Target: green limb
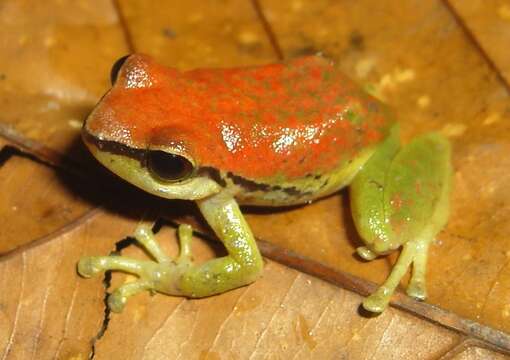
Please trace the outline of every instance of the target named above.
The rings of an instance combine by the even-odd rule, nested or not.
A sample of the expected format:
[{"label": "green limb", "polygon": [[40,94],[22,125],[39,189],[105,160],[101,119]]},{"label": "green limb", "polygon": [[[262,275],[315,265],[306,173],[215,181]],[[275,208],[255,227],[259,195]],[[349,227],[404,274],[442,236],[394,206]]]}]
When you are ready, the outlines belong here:
[{"label": "green limb", "polygon": [[406,293],[410,296],[420,300],[425,300],[427,296],[426,287],[426,270],[428,254],[428,249],[433,239],[418,242],[415,257],[414,255],[412,274],[406,290]]},{"label": "green limb", "polygon": [[370,260],[376,257],[378,253],[382,252],[389,249],[393,231],[389,223],[386,218],[385,211],[384,195],[388,178],[388,174],[392,162],[400,148],[399,137],[399,127],[394,125],[388,137],[376,150],[372,156],[355,177],[349,188],[352,214],[357,231],[367,246],[359,248],[358,253],[365,259]]},{"label": "green limb", "polygon": [[411,279],[407,289],[407,294],[421,300],[426,299],[426,267],[429,245],[447,222],[449,209],[449,198],[452,174],[449,143],[441,135],[430,133],[415,139],[402,149],[398,149],[398,129],[395,128],[389,138],[376,151],[351,184],[351,201],[356,228],[365,242],[365,246],[358,248],[357,252],[363,259],[370,260],[402,247],[402,252],[389,277],[380,288],[362,303],[366,310],[380,313],[388,304],[392,294],[409,267],[413,266]]},{"label": "green limb", "polygon": [[231,196],[221,193],[197,202],[203,215],[213,230],[222,241],[228,252],[228,256],[211,260],[199,267],[192,268],[184,274],[179,286],[184,294],[191,297],[201,297],[219,293],[251,283],[260,276],[263,266],[263,261],[252,233],[241,212],[236,202]]},{"label": "green limb", "polygon": [[261,274],[263,262],[252,234],[236,202],[231,196],[219,194],[197,202],[204,216],[212,228],[223,242],[228,252],[228,256],[214,259],[199,265],[193,265],[191,248],[192,228],[188,225],[181,225],[178,230],[180,249],[179,256],[174,260],[167,256],[160,247],[150,227],[145,223],[141,223],[135,231],[135,238],[148,252],[156,261],[139,260],[118,256],[94,256],[81,258],[78,264],[78,272],[85,277],[94,276],[104,271],[115,270],[126,272],[138,276],[139,280],[122,285],[109,296],[108,303],[112,311],[117,312],[122,311],[129,297],[146,290],[150,290],[173,295],[181,295],[191,297],[202,297],[216,294],[245,285],[253,281]]},{"label": "green limb", "polygon": [[[390,274],[384,283],[372,294],[363,301],[363,306],[366,310],[377,313],[382,312],[388,305],[392,295],[411,264],[413,264],[413,274],[410,284],[415,284],[407,289],[408,294],[422,300],[425,298],[425,264],[422,260],[426,260],[426,249],[423,253],[424,248],[427,248],[430,242],[430,238],[422,241],[412,241],[405,244],[399,257]],[[409,292],[412,288],[412,293]]]}]

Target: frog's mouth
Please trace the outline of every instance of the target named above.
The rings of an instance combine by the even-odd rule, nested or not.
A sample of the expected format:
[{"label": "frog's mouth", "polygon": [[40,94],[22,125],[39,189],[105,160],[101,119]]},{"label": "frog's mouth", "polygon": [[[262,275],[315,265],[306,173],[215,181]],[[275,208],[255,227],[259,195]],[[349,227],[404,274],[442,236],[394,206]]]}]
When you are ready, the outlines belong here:
[{"label": "frog's mouth", "polygon": [[221,190],[221,186],[209,177],[198,175],[192,176],[179,181],[165,181],[151,173],[146,165],[146,157],[147,151],[143,149],[132,148],[117,142],[105,140],[101,140],[91,135],[85,129],[81,132],[83,140],[89,150],[98,161],[111,171],[123,179],[147,192],[157,196],[169,199],[197,200],[202,199],[217,193]]}]

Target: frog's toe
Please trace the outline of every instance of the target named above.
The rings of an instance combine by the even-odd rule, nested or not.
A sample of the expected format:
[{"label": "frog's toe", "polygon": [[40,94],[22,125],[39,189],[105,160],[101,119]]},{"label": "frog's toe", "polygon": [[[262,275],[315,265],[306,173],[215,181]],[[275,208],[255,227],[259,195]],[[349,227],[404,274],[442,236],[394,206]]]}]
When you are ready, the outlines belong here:
[{"label": "frog's toe", "polygon": [[364,309],[371,312],[376,313],[380,313],[384,311],[387,307],[391,298],[392,292],[384,287],[380,287],[376,292],[365,298],[362,304]]},{"label": "frog's toe", "polygon": [[108,306],[113,312],[120,313],[124,308],[127,302],[128,298],[141,292],[148,290],[153,289],[153,285],[149,281],[140,280],[131,282],[121,286],[114,291],[108,298]]},{"label": "frog's toe", "polygon": [[408,286],[406,290],[407,295],[408,295],[418,300],[425,300],[427,296],[426,287],[425,283],[422,281],[415,280],[417,281],[411,281]]},{"label": "frog's toe", "polygon": [[178,236],[180,247],[179,258],[178,256],[177,263],[180,264],[191,264],[193,261],[191,246],[192,238],[193,234],[193,230],[191,226],[187,224],[180,224],[178,230]]},{"label": "frog's toe", "polygon": [[82,257],[79,261],[77,266],[77,270],[80,275],[86,278],[89,278],[95,276],[100,273],[104,269],[104,265],[101,261],[101,257],[87,256],[89,257]]},{"label": "frog's toe", "polygon": [[359,256],[365,260],[369,261],[374,260],[377,256],[377,254],[373,251],[368,248],[368,247],[363,246],[361,247],[356,248],[356,251]]},{"label": "frog's toe", "polygon": [[108,307],[111,311],[112,311],[116,313],[121,313],[127,303],[128,298],[129,297],[118,294],[116,290],[115,292],[108,296],[108,301],[107,299]]}]

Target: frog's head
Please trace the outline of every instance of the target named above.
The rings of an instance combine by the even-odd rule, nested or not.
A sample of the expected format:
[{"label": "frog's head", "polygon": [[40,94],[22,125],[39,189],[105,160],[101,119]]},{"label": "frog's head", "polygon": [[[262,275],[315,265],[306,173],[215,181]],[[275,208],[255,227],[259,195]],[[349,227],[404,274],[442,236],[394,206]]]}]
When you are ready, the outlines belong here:
[{"label": "frog's head", "polygon": [[82,138],[94,157],[112,172],[145,191],[164,198],[194,200],[204,198],[220,191],[221,187],[202,171],[198,171],[199,165],[194,157],[190,148],[186,129],[168,120],[169,114],[164,102],[164,88],[158,85],[168,82],[174,70],[163,67],[144,55],[135,54],[119,59],[111,69],[112,88],[101,100],[86,120],[82,130]]}]

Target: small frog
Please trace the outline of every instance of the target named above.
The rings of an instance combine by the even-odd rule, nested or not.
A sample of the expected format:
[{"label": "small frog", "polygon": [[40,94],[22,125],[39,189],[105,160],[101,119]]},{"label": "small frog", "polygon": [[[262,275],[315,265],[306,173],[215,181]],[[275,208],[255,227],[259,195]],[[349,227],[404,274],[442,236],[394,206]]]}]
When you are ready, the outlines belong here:
[{"label": "small frog", "polygon": [[109,296],[108,303],[112,311],[121,312],[130,296],[146,290],[195,298],[221,293],[253,282],[261,275],[263,262],[252,233],[238,205],[277,206],[304,204],[329,195],[348,185],[354,222],[365,245],[356,250],[363,259],[370,260],[402,247],[401,255],[384,284],[363,301],[363,307],[372,312],[382,312],[407,269],[412,265],[412,275],[406,292],[417,299],[426,298],[425,277],[428,246],[447,221],[451,176],[450,145],[441,135],[431,133],[418,137],[403,148],[399,143],[399,131],[388,108],[364,91],[335,67],[333,63],[319,56],[309,56],[271,65],[226,69],[198,69],[185,72],[163,66],[146,55],[135,54],[119,59],[112,69],[112,89],[104,96],[85,122],[82,133],[84,142],[100,163],[122,178],[151,194],[170,199],[194,200],[204,217],[226,248],[228,255],[196,265],[192,262],[190,244],[193,230],[187,224],[179,227],[180,254],[177,259],[170,258],[160,247],[148,225],[139,225],[134,236],[156,261],[142,261],[119,256],[96,256],[80,258],[77,271],[86,278],[107,270],[118,270],[134,274],[140,279],[120,286]]}]

